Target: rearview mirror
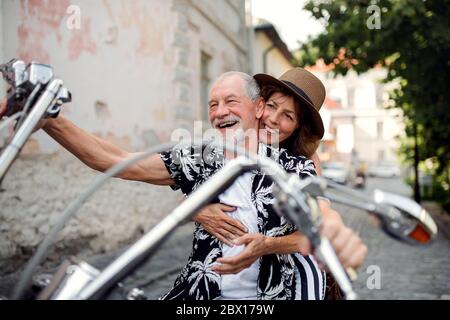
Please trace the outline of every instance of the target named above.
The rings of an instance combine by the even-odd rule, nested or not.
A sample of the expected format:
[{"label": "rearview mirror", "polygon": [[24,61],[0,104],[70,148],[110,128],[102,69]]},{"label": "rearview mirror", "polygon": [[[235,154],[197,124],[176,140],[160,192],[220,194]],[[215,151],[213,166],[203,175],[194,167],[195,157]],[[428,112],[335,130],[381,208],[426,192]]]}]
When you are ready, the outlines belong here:
[{"label": "rearview mirror", "polygon": [[416,202],[408,198],[399,195],[386,192],[378,189],[374,191],[374,200],[377,205],[376,215],[381,219],[383,228],[387,233],[396,238],[415,245],[423,245],[431,243],[436,237],[438,232],[436,224],[430,214]]}]

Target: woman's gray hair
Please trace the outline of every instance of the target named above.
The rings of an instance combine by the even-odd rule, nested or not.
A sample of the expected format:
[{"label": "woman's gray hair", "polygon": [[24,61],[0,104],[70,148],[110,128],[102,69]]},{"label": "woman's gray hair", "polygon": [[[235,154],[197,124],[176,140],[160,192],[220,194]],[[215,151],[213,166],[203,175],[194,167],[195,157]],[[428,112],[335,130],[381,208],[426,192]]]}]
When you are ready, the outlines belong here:
[{"label": "woman's gray hair", "polygon": [[225,73],[224,73],[217,78],[215,82],[215,83],[231,76],[237,76],[241,78],[244,82],[245,89],[248,97],[254,102],[259,98],[261,97],[261,93],[259,85],[253,77],[243,72],[235,71],[230,71]]}]

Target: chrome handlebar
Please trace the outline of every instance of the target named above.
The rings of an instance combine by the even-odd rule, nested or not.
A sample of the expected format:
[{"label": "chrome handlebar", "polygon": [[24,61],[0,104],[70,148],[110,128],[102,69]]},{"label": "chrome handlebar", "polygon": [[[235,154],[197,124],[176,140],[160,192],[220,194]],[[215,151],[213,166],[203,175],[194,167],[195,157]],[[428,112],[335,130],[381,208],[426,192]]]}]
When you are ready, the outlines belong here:
[{"label": "chrome handlebar", "polygon": [[16,157],[28,139],[35,129],[41,119],[49,117],[57,117],[60,111],[62,103],[71,102],[71,93],[63,86],[63,81],[54,77],[53,70],[51,66],[33,62],[27,65],[23,61],[14,59],[7,63],[0,65],[0,71],[3,75],[4,79],[10,86],[7,92],[7,108],[5,116],[12,116],[22,111],[22,114],[16,123],[16,131],[13,138],[4,149],[0,156],[0,182]]}]

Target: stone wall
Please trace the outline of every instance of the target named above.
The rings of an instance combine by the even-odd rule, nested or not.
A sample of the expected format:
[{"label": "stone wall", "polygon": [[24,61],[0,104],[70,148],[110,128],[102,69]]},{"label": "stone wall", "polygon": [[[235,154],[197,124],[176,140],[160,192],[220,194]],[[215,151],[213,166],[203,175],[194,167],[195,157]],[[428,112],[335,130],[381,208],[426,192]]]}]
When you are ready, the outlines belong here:
[{"label": "stone wall", "polygon": [[[62,152],[52,155],[25,155],[15,162],[2,184],[0,195],[0,275],[14,271],[27,260],[67,206],[74,201],[99,173],[91,170],[67,152]],[[178,204],[182,198],[180,193],[172,191],[169,187],[159,187],[137,182],[131,182],[118,179],[111,179],[83,206],[62,232],[50,260],[59,261],[60,255],[74,254],[83,257],[89,256],[93,254],[108,253],[136,240],[141,235],[152,228]]]}]

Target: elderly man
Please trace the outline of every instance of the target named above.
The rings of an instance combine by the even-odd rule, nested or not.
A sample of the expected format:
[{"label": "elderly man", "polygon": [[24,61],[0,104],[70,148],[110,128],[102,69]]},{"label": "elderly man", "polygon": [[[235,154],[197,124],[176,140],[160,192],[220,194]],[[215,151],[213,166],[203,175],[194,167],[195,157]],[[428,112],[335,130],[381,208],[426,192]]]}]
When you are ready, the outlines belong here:
[{"label": "elderly man", "polygon": [[[240,194],[240,201],[246,202],[249,213],[253,214],[252,231],[238,244],[245,244],[245,250],[241,252],[239,257],[245,258],[244,269],[240,268],[236,272],[244,275],[235,279],[223,281],[219,273],[221,269],[220,262],[231,264],[240,262],[232,259],[236,251],[223,252],[223,246],[217,239],[206,232],[201,225],[197,224],[194,236],[193,250],[188,262],[177,279],[174,288],[163,298],[168,299],[215,299],[219,298],[244,299],[291,299],[298,298],[297,291],[308,294],[308,290],[296,290],[300,285],[296,279],[296,273],[300,268],[298,259],[302,259],[310,265],[310,271],[315,275],[301,279],[303,288],[308,280],[314,288],[307,298],[323,299],[324,280],[318,281],[320,273],[316,263],[306,255],[311,253],[309,242],[302,234],[275,213],[271,205],[271,183],[263,174],[253,176],[244,176],[240,186],[235,184],[228,189],[233,195]],[[239,129],[258,132],[260,119],[265,104],[259,95],[259,89],[253,78],[243,73],[232,72],[223,75],[216,81],[212,88],[209,101],[210,118],[214,128],[218,129],[221,133],[233,132]],[[225,161],[219,150],[212,150],[212,154],[223,160],[213,162],[198,160],[198,155],[191,153],[192,149],[179,149],[175,148],[159,155],[153,155],[127,168],[117,176],[123,179],[140,181],[158,185],[168,185],[175,189],[180,188],[187,196],[210,176],[220,169]],[[44,130],[59,143],[91,168],[102,172],[134,155],[117,147],[106,141],[84,131],[63,117],[46,121]],[[367,255],[367,248],[351,230],[345,227],[339,215],[325,207],[322,233],[329,238],[339,257],[345,266],[358,267]],[[282,150],[279,155],[280,163],[293,160],[305,170],[296,173],[302,176],[314,173],[312,162],[300,157],[295,158]],[[244,146],[248,151],[266,155],[269,149],[259,143],[257,135],[251,135]],[[239,193],[239,187],[247,185],[246,192]],[[292,255],[299,252],[306,256]],[[226,287],[226,296],[221,290]]]}]

